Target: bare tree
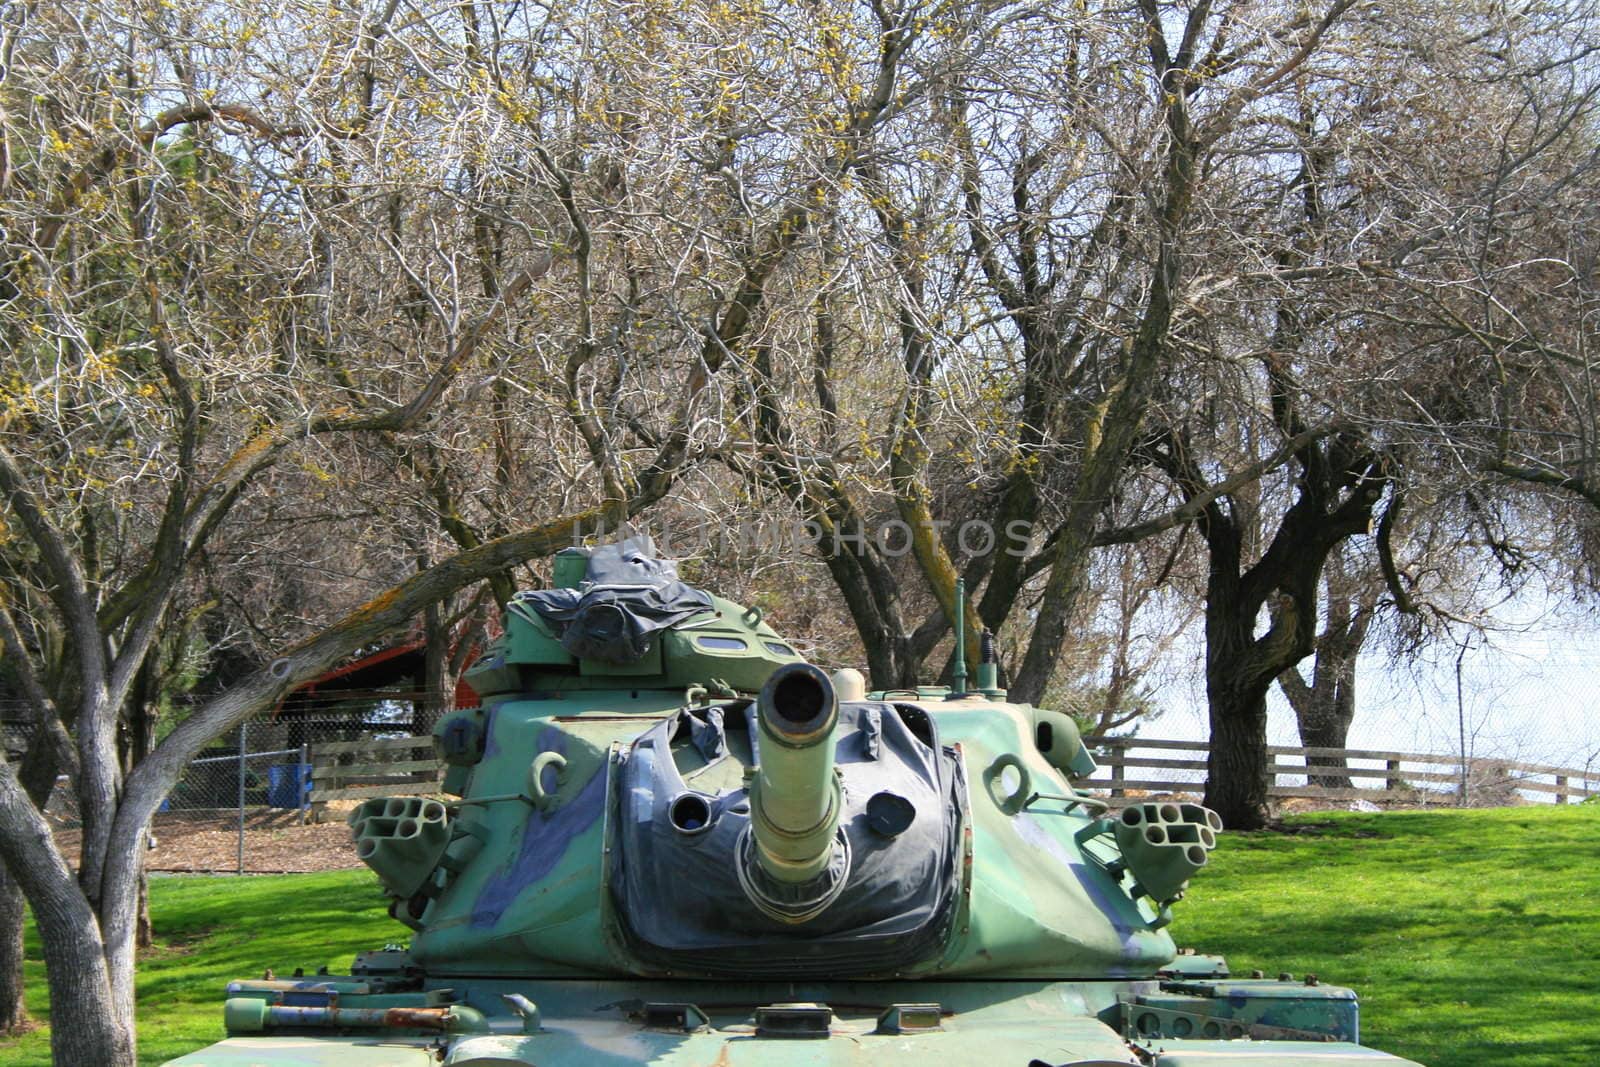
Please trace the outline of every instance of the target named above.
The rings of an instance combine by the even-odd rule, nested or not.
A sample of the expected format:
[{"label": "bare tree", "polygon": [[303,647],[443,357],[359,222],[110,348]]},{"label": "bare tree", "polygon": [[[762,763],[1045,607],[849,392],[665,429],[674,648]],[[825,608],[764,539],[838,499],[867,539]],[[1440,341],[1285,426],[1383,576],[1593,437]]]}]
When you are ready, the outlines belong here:
[{"label": "bare tree", "polygon": [[[1105,595],[1117,601],[1112,686],[1133,684],[1132,620],[1188,547],[1205,543],[1214,802],[1236,826],[1265,816],[1264,693],[1314,648],[1327,561],[1352,543],[1375,552],[1397,609],[1426,584],[1394,542],[1401,512],[1429,484],[1448,484],[1451,514],[1496,510],[1508,481],[1583,500],[1591,472],[1592,91],[1572,5],[1403,3],[1378,15],[1346,0],[1285,9],[1264,3],[790,4],[694,11],[603,2],[577,11],[457,0],[339,5],[313,17],[224,0],[134,6],[72,0],[0,13],[0,499],[0,641],[38,725],[22,763],[0,763],[0,857],[38,915],[56,1010],[84,1023],[52,1035],[63,1062],[130,1062],[140,837],[162,795],[201,744],[352,652],[420,616],[432,634],[514,589],[525,560],[645,513],[696,521],[781,500],[820,535],[806,576],[829,575],[880,686],[905,686],[940,674],[959,578],[975,593],[966,632],[999,631],[1013,693],[1036,701],[1063,672],[1063,651]],[[173,654],[202,632],[221,636],[216,687],[157,743],[119,744],[119,724],[139,727]],[[57,771],[70,771],[85,825],[79,855],[60,856],[40,812]],[[435,641],[429,688],[442,691],[455,668]],[[0,885],[0,935],[15,930],[16,898]],[[904,553],[873,534],[894,522]]]},{"label": "bare tree", "polygon": [[[1366,315],[1390,324],[1394,359],[1427,360],[1436,373],[1365,411],[1429,463],[1435,477],[1492,497],[1498,483],[1594,506],[1596,414],[1594,371],[1596,191],[1600,184],[1600,143],[1594,131],[1600,92],[1591,61],[1600,43],[1600,24],[1594,4],[1535,3],[1508,13],[1495,5],[1463,5],[1446,23],[1464,44],[1419,55],[1431,100],[1409,93],[1408,121],[1389,134],[1394,150],[1366,155],[1361,162],[1373,239],[1389,242],[1391,273],[1360,301]],[[1436,131],[1426,140],[1417,136],[1416,119],[1431,123]]]},{"label": "bare tree", "polygon": [[[717,377],[760,327],[772,280],[876,113],[809,108],[777,64],[791,57],[769,26],[762,51],[734,50],[696,20],[636,24],[619,8],[597,32],[547,13],[446,5],[393,25],[394,8],[332,12],[318,25],[243,7],[217,10],[237,32],[216,43],[192,31],[198,10],[7,9],[4,319],[10,391],[0,421],[0,493],[6,501],[2,612],[7,660],[17,664],[57,767],[71,768],[85,827],[75,867],[57,851],[22,769],[0,762],[0,852],[38,917],[55,1012],[79,1022],[51,1034],[59,1061],[125,1064],[133,1059],[133,958],[142,834],[156,805],[200,746],[319,672],[450,596],[654,504],[722,433]],[[461,549],[361,603],[337,596],[277,632],[277,655],[201,704],[129,769],[118,759],[115,728],[136,682],[211,548],[248,551],[234,522],[274,495],[320,484],[372,485],[374,447],[393,454],[439,526]],[[765,94],[782,120],[734,213],[697,195],[710,176],[699,149],[717,142],[719,62],[745,54],[744,90]],[[528,527],[512,508],[463,493],[480,440],[505,468],[537,436],[549,443],[540,460],[563,497],[557,516]],[[377,505],[354,518],[362,562],[405,560],[406,544],[372,521]],[[501,502],[542,483],[502,471]],[[306,38],[330,43],[351,62],[326,66]],[[491,419],[474,421],[471,403],[486,393]],[[816,162],[819,128],[839,151]]]},{"label": "bare tree", "polygon": [[[878,127],[874,155],[857,168],[815,250],[815,313],[807,332],[789,334],[810,366],[766,360],[752,380],[759,467],[746,475],[778,487],[820,534],[819,546],[851,614],[879,685],[913,685],[948,630],[958,576],[977,594],[967,632],[1013,628],[1024,655],[1005,672],[1016,695],[1037,701],[1055,673],[1070,621],[1081,614],[1092,549],[1173,528],[1201,507],[1174,500],[1171,515],[1140,514],[1136,531],[1110,527],[1108,510],[1130,466],[1156,383],[1177,354],[1168,342],[1199,206],[1212,210],[1202,169],[1252,107],[1293,80],[1349,5],[1281,21],[1202,5],[1187,13],[1150,3],[1133,16],[1119,6],[1084,5],[983,22],[975,14],[937,26],[950,47],[917,57],[915,91],[902,94],[908,120]],[[888,519],[902,529],[908,564],[866,527]],[[965,552],[960,530],[970,519],[994,535],[987,551]],[[864,375],[891,376],[899,396],[887,406],[880,391],[852,387]]]},{"label": "bare tree", "polygon": [[[1312,650],[1313,668],[1309,683],[1296,663],[1279,675],[1278,684],[1295,715],[1302,746],[1312,748],[1344,749],[1357,706],[1356,665],[1378,612],[1385,587],[1375,568],[1367,568],[1364,574],[1344,559],[1349,549],[1342,546],[1331,554],[1324,569],[1323,619]],[[1350,777],[1337,772],[1345,767],[1343,758],[1312,754],[1307,760],[1309,784],[1333,788],[1351,788]]]}]

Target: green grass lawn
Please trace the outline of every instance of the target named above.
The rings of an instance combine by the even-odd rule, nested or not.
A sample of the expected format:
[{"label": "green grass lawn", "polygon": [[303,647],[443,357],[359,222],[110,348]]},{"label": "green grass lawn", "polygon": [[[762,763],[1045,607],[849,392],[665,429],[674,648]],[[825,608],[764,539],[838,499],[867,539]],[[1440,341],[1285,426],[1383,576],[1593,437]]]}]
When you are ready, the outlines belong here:
[{"label": "green grass lawn", "polygon": [[1328,982],[1355,988],[1362,999],[1363,1042],[1435,1067],[1577,1067],[1600,1062],[1600,806],[1352,815],[1343,813],[1295,819],[1303,834],[1225,835],[1207,872],[1195,880],[1173,927],[1182,944],[1226,955],[1234,973],[1314,972]]},{"label": "green grass lawn", "polygon": [[[223,987],[232,978],[259,978],[269,965],[285,978],[299,965],[309,974],[322,965],[344,972],[356,952],[409,938],[410,930],[390,919],[375,876],[366,870],[322,874],[250,877],[159,877],[151,880],[151,907],[158,945],[141,956],[138,978],[140,1062],[154,1065],[222,1038]],[[47,1032],[42,1028],[14,1042],[0,1041],[0,1065],[44,1067],[50,1063]],[[48,1003],[37,939],[30,927],[28,934],[28,997],[30,1013],[37,1019],[47,1015]]]},{"label": "green grass lawn", "polygon": [[[1181,944],[1228,955],[1233,971],[1314,972],[1330,983],[1354,986],[1361,995],[1365,1042],[1436,1067],[1588,1067],[1600,1059],[1600,807],[1316,816],[1297,819],[1298,834],[1228,835],[1178,911],[1174,931]],[[152,904],[160,946],[145,957],[140,970],[140,1050],[151,1065],[222,1037],[221,988],[229,978],[258,976],[268,964],[286,976],[295,966],[345,968],[354,952],[404,938],[408,932],[385,916],[374,879],[365,872],[254,878],[162,878],[152,884]],[[0,1046],[0,1062],[17,1067],[48,1064],[47,1034],[42,1030]],[[29,969],[30,1006],[39,1017],[47,1012],[41,964]]]}]

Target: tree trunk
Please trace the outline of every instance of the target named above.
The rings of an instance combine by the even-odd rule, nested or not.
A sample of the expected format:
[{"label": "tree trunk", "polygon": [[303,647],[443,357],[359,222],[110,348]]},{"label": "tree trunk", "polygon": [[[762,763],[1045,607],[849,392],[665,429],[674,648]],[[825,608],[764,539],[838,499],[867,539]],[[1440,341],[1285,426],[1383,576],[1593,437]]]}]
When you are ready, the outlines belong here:
[{"label": "tree trunk", "polygon": [[1226,828],[1236,830],[1256,830],[1266,825],[1269,814],[1269,782],[1266,725],[1267,712],[1264,691],[1254,692],[1227,685],[1225,680],[1208,678],[1210,741],[1207,782],[1204,803],[1220,815]]},{"label": "tree trunk", "polygon": [[1126,467],[1143,427],[1157,369],[1165,352],[1173,307],[1178,295],[1181,262],[1177,236],[1185,216],[1192,174],[1192,145],[1185,136],[1175,138],[1169,151],[1167,202],[1155,272],[1147,304],[1114,389],[1109,390],[1104,411],[1092,417],[1094,447],[1086,449],[1073,490],[1073,498],[1052,553],[1052,563],[1027,649],[1011,687],[1013,699],[1034,704],[1042,699],[1057,666],[1070,623],[1078,609],[1087,582],[1096,525]]},{"label": "tree trunk", "polygon": [[[1309,756],[1306,761],[1311,771],[1308,775],[1308,785],[1333,789],[1346,789],[1355,787],[1347,772],[1348,766],[1341,757]],[[1329,727],[1325,735],[1301,730],[1306,747],[1344,748],[1346,733],[1349,723],[1346,721]]]},{"label": "tree trunk", "polygon": [[149,889],[149,876],[147,871],[141,869],[138,893],[138,916],[136,922],[136,945],[141,948],[150,948],[153,944],[153,923],[150,910]]},{"label": "tree trunk", "polygon": [[[61,1022],[51,1026],[52,1062],[56,1064],[95,1064],[99,1067],[136,1067],[134,1028],[132,1019],[121,1017],[93,937],[80,932],[54,953],[48,940],[44,952],[47,971],[55,977],[50,981],[51,1017]],[[84,973],[72,973],[74,967],[95,968]]]},{"label": "tree trunk", "polygon": [[[1294,725],[1298,726],[1302,744],[1309,749],[1343,749],[1350,734],[1350,723],[1355,717],[1355,656],[1338,663],[1325,662],[1329,651],[1317,651],[1316,684],[1308,686],[1299,679],[1299,670],[1287,669],[1279,681],[1294,710]],[[1347,769],[1343,759],[1326,755],[1308,755],[1306,782],[1328,789],[1350,789],[1350,775],[1340,773]]]},{"label": "tree trunk", "polygon": [[[23,973],[23,935],[25,915],[25,899],[20,882],[6,870],[4,859],[0,856],[0,1034],[24,1029],[27,1022]],[[54,791],[60,751],[65,751],[71,746],[64,734],[54,733],[47,726],[35,731],[18,771],[18,782],[39,813],[45,810]]]},{"label": "tree trunk", "polygon": [[[1363,454],[1343,454],[1348,445],[1337,442],[1326,447],[1341,461],[1336,463],[1317,446],[1309,446],[1299,454],[1302,476],[1294,504],[1287,510],[1268,546],[1253,565],[1243,568],[1245,538],[1232,501],[1210,503],[1200,521],[1209,551],[1206,606],[1206,672],[1211,733],[1206,801],[1232,829],[1257,829],[1268,820],[1269,763],[1266,739],[1266,695],[1273,683],[1315,650],[1319,587],[1328,556],[1342,541],[1365,530],[1384,486],[1383,475],[1376,461]],[[1191,498],[1204,481],[1193,463],[1179,453],[1165,460]],[[1258,636],[1255,629],[1264,610],[1270,618],[1269,628]],[[1284,415],[1285,432],[1294,432],[1295,420]]]},{"label": "tree trunk", "polygon": [[[828,474],[812,478],[802,476],[800,469],[782,460],[768,463],[763,473],[795,506],[813,537],[813,549],[826,565],[861,640],[872,685],[879,689],[914,688],[921,660],[914,653],[903,610],[898,579],[872,543],[866,521],[847,492],[842,478]],[[751,361],[756,370],[757,436],[778,457],[793,455],[792,439],[784,420],[784,408],[767,384],[773,378],[770,347],[757,347]],[[759,491],[763,481],[752,476],[752,488]]]},{"label": "tree trunk", "polygon": [[[1358,658],[1373,617],[1371,604],[1352,604],[1344,587],[1349,582],[1335,552],[1327,564],[1328,604],[1328,623],[1317,641],[1311,682],[1307,685],[1298,668],[1292,667],[1279,675],[1278,683],[1295,713],[1301,744],[1309,748],[1344,748],[1355,711],[1355,673]],[[1343,757],[1307,756],[1307,767],[1328,769],[1308,772],[1309,785],[1327,788],[1352,788]]]},{"label": "tree trunk", "polygon": [[52,1062],[59,1065],[93,1064],[97,1067],[136,1067],[133,1018],[124,1016],[118,1009],[99,944],[97,923],[83,928],[59,915],[47,921],[41,914],[39,926],[50,990],[51,1040]]},{"label": "tree trunk", "polygon": [[[27,797],[9,765],[0,760],[0,841],[8,867],[30,902],[41,940],[51,996],[51,1043],[53,1062],[59,1065],[94,1065],[98,1067],[135,1067],[131,954],[122,977],[129,995],[120,999],[102,935],[102,926],[54,843],[48,824]],[[134,901],[131,893],[126,901],[130,907]],[[113,894],[113,907],[121,901]]]},{"label": "tree trunk", "polygon": [[[1209,552],[1206,604],[1206,677],[1210,734],[1205,804],[1220,815],[1228,829],[1251,830],[1263,828],[1270,817],[1266,694],[1274,679],[1309,653],[1313,639],[1304,618],[1314,618],[1314,580],[1310,583],[1311,605],[1305,604],[1307,553],[1277,551],[1288,544],[1306,549],[1291,533],[1301,524],[1287,517],[1266,556],[1247,571],[1242,570],[1244,534],[1230,513],[1215,505],[1207,509],[1203,525]],[[1301,600],[1281,595],[1272,610],[1272,626],[1265,635],[1255,636],[1255,624],[1270,591],[1283,589],[1284,567],[1270,560],[1294,559],[1299,580],[1287,583],[1303,594]]]},{"label": "tree trunk", "polygon": [[1022,662],[1009,686],[1010,700],[1038,704],[1043,700],[1060,658],[1060,652],[1068,637],[1068,625],[1075,616],[1087,582],[1094,522],[1098,517],[1100,508],[1079,503],[1062,527],[1061,534],[1054,549],[1055,558]]},{"label": "tree trunk", "polygon": [[[158,686],[155,680],[154,657],[146,660],[138,673],[128,704],[127,750],[123,768],[124,778],[141,761],[148,756],[155,743],[156,712],[154,708],[155,690]],[[139,880],[135,942],[138,948],[149,948],[153,943],[153,927],[149,907],[148,876],[141,861]]]},{"label": "tree trunk", "polygon": [[430,735],[436,722],[453,707],[454,679],[450,670],[450,629],[445,619],[444,605],[433,604],[424,610],[424,650],[420,700],[415,701],[412,722],[412,733],[420,738]]},{"label": "tree trunk", "polygon": [[28,1024],[23,983],[23,934],[25,902],[20,886],[0,862],[0,1035],[21,1032]]},{"label": "tree trunk", "polygon": [[1206,681],[1209,721],[1209,749],[1205,805],[1218,813],[1228,829],[1251,830],[1263,828],[1269,817],[1266,692],[1274,675],[1259,676],[1259,648],[1252,632],[1255,601],[1241,596],[1238,562],[1242,545],[1238,527],[1215,515],[1206,530],[1211,552],[1206,609]]}]

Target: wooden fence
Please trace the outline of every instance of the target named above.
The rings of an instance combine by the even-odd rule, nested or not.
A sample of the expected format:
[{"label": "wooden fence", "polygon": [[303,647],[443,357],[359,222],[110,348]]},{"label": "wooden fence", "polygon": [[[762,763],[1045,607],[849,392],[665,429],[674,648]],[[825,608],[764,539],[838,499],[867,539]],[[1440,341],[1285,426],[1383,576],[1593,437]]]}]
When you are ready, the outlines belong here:
[{"label": "wooden fence", "polygon": [[430,794],[438,792],[443,765],[434,754],[431,736],[321,743],[311,747],[312,783],[310,798],[316,812],[329,800]]},{"label": "wooden fence", "polygon": [[[1311,798],[1442,804],[1457,804],[1465,775],[1467,803],[1505,802],[1512,793],[1532,793],[1560,804],[1600,794],[1600,768],[1575,769],[1505,760],[1371,750],[1269,746],[1270,797]],[[431,737],[323,743],[312,747],[312,804],[316,813],[329,800],[438,793],[443,766],[433,754]],[[1153,792],[1200,792],[1204,787],[1208,742],[1161,739],[1086,737],[1100,765],[1095,775],[1076,784],[1084,788],[1108,790],[1113,798]],[[1308,774],[1350,778],[1353,788],[1330,788],[1282,779],[1305,779]],[[1307,757],[1343,759],[1344,768],[1307,767]]]},{"label": "wooden fence", "polygon": [[[1488,758],[1357,749],[1269,746],[1270,797],[1279,798],[1313,798],[1443,804],[1459,803],[1465,781],[1465,803],[1505,803],[1512,793],[1530,793],[1553,798],[1558,805],[1600,794],[1600,767],[1579,769]],[[1208,742],[1137,738],[1086,737],[1101,766],[1094,776],[1077,784],[1091,789],[1107,789],[1114,798],[1130,792],[1198,792],[1204,788]],[[1304,778],[1308,775],[1350,778],[1352,788],[1336,788],[1281,781],[1285,778]],[[1344,767],[1306,766],[1307,758],[1343,760]],[[1148,771],[1183,772],[1153,776]]]}]

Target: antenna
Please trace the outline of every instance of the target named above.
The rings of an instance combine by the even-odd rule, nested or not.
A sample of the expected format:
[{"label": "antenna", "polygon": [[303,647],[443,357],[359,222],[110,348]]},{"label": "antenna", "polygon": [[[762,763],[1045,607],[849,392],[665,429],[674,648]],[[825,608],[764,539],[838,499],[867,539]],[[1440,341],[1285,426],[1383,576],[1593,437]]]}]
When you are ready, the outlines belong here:
[{"label": "antenna", "polygon": [[955,642],[952,670],[952,697],[967,692],[967,676],[964,653],[964,627],[966,602],[965,583],[963,578],[957,578],[955,586],[955,612],[953,622]]}]

